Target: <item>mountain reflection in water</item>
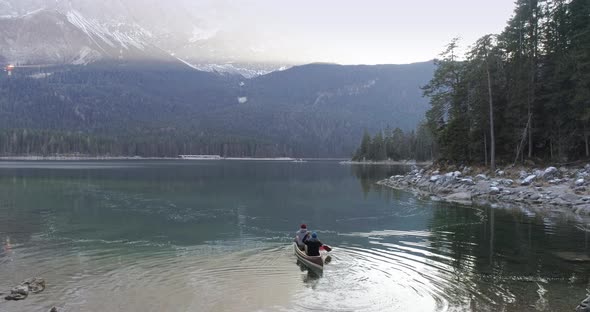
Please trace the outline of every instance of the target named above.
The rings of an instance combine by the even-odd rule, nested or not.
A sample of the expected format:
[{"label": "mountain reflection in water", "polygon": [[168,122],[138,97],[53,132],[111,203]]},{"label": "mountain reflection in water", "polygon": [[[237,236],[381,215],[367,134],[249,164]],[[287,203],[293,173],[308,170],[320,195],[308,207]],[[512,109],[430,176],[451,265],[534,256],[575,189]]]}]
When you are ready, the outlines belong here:
[{"label": "mountain reflection in water", "polygon": [[[82,162],[13,162],[0,164],[0,292],[31,276],[43,276],[48,282],[48,289],[21,302],[0,302],[0,311],[41,311],[57,305],[61,311],[160,311],[164,310],[187,311],[309,311],[570,311],[583,299],[590,288],[588,255],[588,219],[555,212],[540,214],[524,210],[509,210],[462,206],[421,200],[407,193],[386,189],[374,184],[378,179],[403,172],[408,168],[392,166],[344,166],[335,162],[311,161],[304,163],[228,161],[124,161]],[[299,266],[290,243],[299,223],[307,223],[325,243],[333,247],[332,260],[320,275]]]}]

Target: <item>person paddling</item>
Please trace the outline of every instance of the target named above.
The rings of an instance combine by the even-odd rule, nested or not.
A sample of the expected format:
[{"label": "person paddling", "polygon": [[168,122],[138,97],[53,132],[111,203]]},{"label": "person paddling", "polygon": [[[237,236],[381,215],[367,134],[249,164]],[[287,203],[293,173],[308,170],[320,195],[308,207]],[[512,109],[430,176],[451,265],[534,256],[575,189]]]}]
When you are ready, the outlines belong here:
[{"label": "person paddling", "polygon": [[304,250],[305,246],[304,242],[307,237],[309,234],[306,224],[301,224],[300,228],[296,233],[294,240],[297,244],[300,249],[300,250]]},{"label": "person paddling", "polygon": [[319,251],[321,246],[323,246],[322,242],[319,240],[316,232],[311,233],[311,238],[309,238],[303,241],[304,243],[307,247],[307,255],[310,256],[317,256],[321,255]]}]

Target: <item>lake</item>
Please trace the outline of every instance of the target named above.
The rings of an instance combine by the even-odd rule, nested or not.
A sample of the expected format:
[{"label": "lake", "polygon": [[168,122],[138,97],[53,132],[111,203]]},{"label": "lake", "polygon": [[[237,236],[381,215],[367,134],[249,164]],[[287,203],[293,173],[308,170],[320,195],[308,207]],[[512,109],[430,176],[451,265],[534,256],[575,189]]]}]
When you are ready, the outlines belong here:
[{"label": "lake", "polygon": [[[54,305],[61,311],[526,311],[572,311],[590,290],[590,262],[571,261],[571,253],[588,257],[590,232],[587,219],[555,212],[540,213],[524,210],[509,210],[464,206],[419,199],[408,193],[383,188],[373,183],[382,178],[404,172],[408,168],[392,166],[346,166],[333,161],[311,161],[304,163],[253,161],[130,160],[126,161],[1,161],[0,169],[0,292],[8,290],[28,277],[39,276],[47,280],[47,290],[18,302],[0,301],[0,311],[47,311]],[[332,260],[320,276],[297,265],[291,244],[294,234],[301,223],[306,223],[323,242],[333,247]]]}]

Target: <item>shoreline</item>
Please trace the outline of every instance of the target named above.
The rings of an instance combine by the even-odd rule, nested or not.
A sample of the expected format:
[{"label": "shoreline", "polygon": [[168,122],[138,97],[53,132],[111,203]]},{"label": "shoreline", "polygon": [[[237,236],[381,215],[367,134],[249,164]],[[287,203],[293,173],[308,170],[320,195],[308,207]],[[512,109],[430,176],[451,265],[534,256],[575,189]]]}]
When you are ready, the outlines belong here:
[{"label": "shoreline", "polygon": [[377,184],[394,189],[410,192],[421,198],[425,197],[435,201],[449,202],[475,206],[488,206],[493,208],[524,209],[531,211],[570,212],[579,216],[590,216],[590,193],[586,187],[590,187],[590,163],[582,168],[549,167],[543,170],[522,168],[509,168],[505,170],[498,170],[493,178],[483,173],[475,174],[470,167],[464,167],[460,170],[447,170],[446,174],[437,168],[414,169],[405,175],[397,175],[377,182]]},{"label": "shoreline", "polygon": [[395,165],[416,166],[428,166],[432,165],[432,162],[427,162],[405,161],[395,161],[391,160],[379,161],[357,161],[348,160],[344,161],[338,162],[343,165]]},{"label": "shoreline", "polygon": [[171,157],[152,157],[130,156],[34,156],[0,156],[0,161],[73,161],[96,160],[172,160],[195,161],[221,161],[225,160],[232,161],[265,161],[288,162],[305,162],[313,160],[322,161],[320,160],[336,161],[340,161],[341,159],[328,158],[324,159],[320,158],[302,158],[280,157],[230,157],[208,158],[193,158]]}]

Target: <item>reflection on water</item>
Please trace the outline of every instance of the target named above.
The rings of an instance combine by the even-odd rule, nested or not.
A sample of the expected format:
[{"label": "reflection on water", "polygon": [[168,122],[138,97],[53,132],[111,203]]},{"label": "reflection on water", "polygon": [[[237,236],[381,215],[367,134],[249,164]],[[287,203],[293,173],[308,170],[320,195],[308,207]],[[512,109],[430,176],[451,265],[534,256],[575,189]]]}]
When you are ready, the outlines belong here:
[{"label": "reflection on water", "polygon": [[[408,168],[372,166],[344,166],[329,162],[292,163],[157,161],[119,161],[115,162],[0,163],[0,292],[31,276],[43,276],[49,283],[47,290],[22,302],[0,302],[0,311],[44,311],[55,305],[63,311],[241,311],[245,310],[268,311],[571,311],[590,289],[588,235],[588,219],[550,212],[542,215],[531,212],[460,206],[420,200],[408,194],[376,186],[374,182],[381,178],[402,172]],[[333,247],[332,260],[321,275],[308,270],[298,262],[292,251],[291,240],[300,223],[306,223],[319,234],[321,240]]]}]

